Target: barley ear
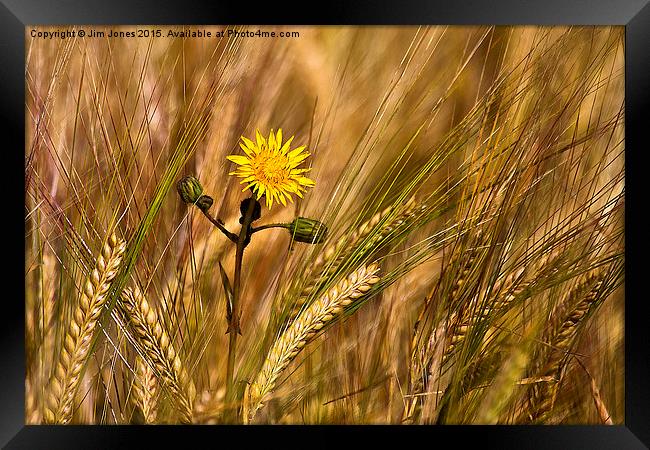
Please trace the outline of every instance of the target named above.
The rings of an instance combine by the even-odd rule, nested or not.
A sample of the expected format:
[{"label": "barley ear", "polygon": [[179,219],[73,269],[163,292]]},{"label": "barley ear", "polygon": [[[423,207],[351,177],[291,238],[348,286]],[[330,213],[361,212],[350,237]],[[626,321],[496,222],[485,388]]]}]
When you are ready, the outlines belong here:
[{"label": "barley ear", "polygon": [[82,370],[89,353],[95,329],[107,296],[112,281],[117,273],[126,246],[125,242],[112,234],[104,245],[101,253],[97,259],[96,266],[89,277],[85,282],[79,303],[74,310],[69,324],[63,337],[63,344],[51,378],[47,388],[47,396],[44,411],[44,419],[46,423],[63,424],[69,423],[72,417],[74,398],[80,383]]},{"label": "barley ear", "polygon": [[196,389],[167,332],[159,319],[156,309],[149,305],[144,295],[138,290],[134,291],[128,288],[123,291],[118,307],[128,325],[143,348],[141,355],[154,370],[163,385],[167,387],[172,395],[172,399],[181,416],[181,421],[185,423],[191,422],[193,405],[196,394]]},{"label": "barley ear", "polygon": [[560,323],[550,338],[551,352],[547,357],[540,376],[551,378],[556,381],[548,383],[540,383],[533,385],[529,391],[528,398],[527,418],[522,417],[518,420],[528,420],[537,422],[552,410],[557,396],[559,385],[564,373],[570,350],[575,340],[578,327],[591,309],[596,305],[603,282],[602,275],[590,274],[568,293],[567,300],[562,303],[569,309],[559,312]]},{"label": "barley ear", "polygon": [[[405,203],[398,206],[390,206],[376,213],[372,217],[343,236],[336,241],[327,245],[313,263],[306,270],[307,283],[303,287],[291,310],[285,325],[297,317],[312,295],[317,295],[317,293],[324,285],[337,271],[345,260],[363,243],[363,247],[371,249],[408,221],[416,217],[426,209],[427,205],[423,204],[416,208],[415,196],[413,196]],[[364,242],[372,233],[372,237],[368,241]],[[396,216],[391,218],[391,213]]]},{"label": "barley ear", "polygon": [[379,280],[378,273],[380,268],[374,263],[367,266],[362,266],[342,280],[308,306],[299,315],[274,343],[259,373],[250,388],[246,403],[248,411],[248,421],[252,421],[257,411],[262,407],[266,396],[272,392],[280,375],[306,344],[327,324],[340,316],[344,309],[365,295]]},{"label": "barley ear", "polygon": [[153,370],[145,360],[141,357],[137,356],[135,365],[136,369],[133,385],[133,398],[136,405],[142,412],[145,424],[154,424],[157,419],[158,406],[159,386],[158,381]]}]

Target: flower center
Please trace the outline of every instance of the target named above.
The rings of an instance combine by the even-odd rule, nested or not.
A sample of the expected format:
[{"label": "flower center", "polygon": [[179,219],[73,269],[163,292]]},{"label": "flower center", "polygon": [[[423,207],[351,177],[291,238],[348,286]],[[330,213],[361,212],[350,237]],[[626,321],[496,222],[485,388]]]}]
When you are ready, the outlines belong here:
[{"label": "flower center", "polygon": [[255,162],[254,167],[255,173],[258,178],[271,185],[275,185],[287,179],[287,168],[289,161],[287,157],[281,154],[268,150],[266,150],[259,155]]}]

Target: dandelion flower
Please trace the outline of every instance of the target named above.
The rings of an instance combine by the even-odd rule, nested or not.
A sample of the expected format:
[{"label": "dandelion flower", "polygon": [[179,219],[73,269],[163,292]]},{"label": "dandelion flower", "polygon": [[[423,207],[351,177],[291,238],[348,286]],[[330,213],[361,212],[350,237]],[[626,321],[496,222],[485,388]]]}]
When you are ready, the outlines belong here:
[{"label": "dandelion flower", "polygon": [[280,128],[275,135],[272,129],[267,140],[256,130],[256,143],[242,136],[240,146],[247,155],[230,155],[226,158],[238,165],[237,170],[228,173],[244,179],[239,184],[248,184],[243,190],[252,189],[258,200],[265,195],[267,207],[270,209],[275,201],[286,206],[288,200],[293,203],[292,193],[302,198],[302,193],[306,187],[313,187],[316,182],[302,175],[310,170],[310,168],[297,168],[311,154],[305,150],[305,146],[301,146],[291,150],[290,145],[294,138],[292,135],[283,145],[282,138],[282,131]]}]

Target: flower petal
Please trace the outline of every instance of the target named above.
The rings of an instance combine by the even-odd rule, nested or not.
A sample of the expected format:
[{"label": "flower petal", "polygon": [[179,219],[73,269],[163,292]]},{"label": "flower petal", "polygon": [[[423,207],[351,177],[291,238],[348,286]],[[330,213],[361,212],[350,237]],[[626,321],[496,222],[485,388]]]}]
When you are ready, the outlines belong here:
[{"label": "flower petal", "polygon": [[278,197],[279,201],[284,205],[282,206],[286,206],[286,200],[284,194],[282,192],[278,192]]},{"label": "flower petal", "polygon": [[282,147],[280,151],[282,154],[286,155],[290,147],[290,145],[294,138],[292,135]]},{"label": "flower petal", "polygon": [[291,169],[290,172],[290,176],[297,175],[308,172],[312,170],[312,168],[303,168],[299,169]]},{"label": "flower petal", "polygon": [[[305,146],[300,146],[288,153],[288,157],[291,159],[296,157],[307,147]],[[307,151],[306,155],[308,156],[309,154]]]},{"label": "flower petal", "polygon": [[253,150],[251,149],[243,143],[240,142],[239,145],[242,149],[247,154],[249,158],[252,158],[254,154]]},{"label": "flower petal", "polygon": [[276,139],[276,143],[278,148],[281,148],[282,142],[282,130],[280,127],[277,132]]},{"label": "flower petal", "polygon": [[293,192],[293,193],[297,192],[298,186],[292,179],[291,181],[286,183],[284,186],[285,190],[289,192]]},{"label": "flower petal", "polygon": [[240,181],[240,184],[243,184],[251,181],[256,179],[256,176],[254,175],[250,175],[244,178],[244,179]]},{"label": "flower petal", "polygon": [[227,156],[227,159],[239,165],[250,165],[250,159],[244,156],[240,155],[231,155]]},{"label": "flower petal", "polygon": [[241,191],[244,192],[249,189],[253,188],[254,191],[255,189],[256,184],[257,186],[257,181],[254,182],[249,184]]},{"label": "flower petal", "polygon": [[303,153],[291,159],[290,158],[290,162],[289,167],[292,169],[296,167],[302,163],[302,161],[306,159],[310,154],[308,153]]},{"label": "flower petal", "polygon": [[300,177],[296,177],[296,181],[301,184],[305,186],[314,186],[315,184],[315,182],[307,177],[299,176]]},{"label": "flower petal", "polygon": [[254,174],[254,169],[250,166],[239,166],[236,172],[235,172],[237,176],[242,177],[246,177]]},{"label": "flower petal", "polygon": [[257,146],[249,139],[243,136],[241,136],[241,138],[245,145],[250,149],[254,151],[257,149]]},{"label": "flower petal", "polygon": [[256,135],[257,147],[261,150],[265,145],[266,147],[266,139],[260,134],[259,130],[256,130]]}]

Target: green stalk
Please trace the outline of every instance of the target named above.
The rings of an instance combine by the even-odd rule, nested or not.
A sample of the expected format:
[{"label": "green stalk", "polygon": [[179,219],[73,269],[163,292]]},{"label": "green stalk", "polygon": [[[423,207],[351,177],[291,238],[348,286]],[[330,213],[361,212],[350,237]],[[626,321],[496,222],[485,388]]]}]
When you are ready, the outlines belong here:
[{"label": "green stalk", "polygon": [[251,234],[261,231],[265,229],[274,228],[283,228],[288,229],[291,225],[287,223],[271,223],[273,224],[269,224],[251,228]]},{"label": "green stalk", "polygon": [[235,267],[233,287],[232,312],[229,325],[228,324],[229,344],[226,378],[226,399],[230,401],[234,400],[235,395],[235,391],[233,383],[234,367],[236,351],[237,337],[241,334],[240,323],[240,307],[241,285],[241,273],[244,250],[250,238],[253,215],[255,208],[255,202],[253,196],[251,201],[243,216],[241,229],[237,239],[237,244],[235,260]]}]

